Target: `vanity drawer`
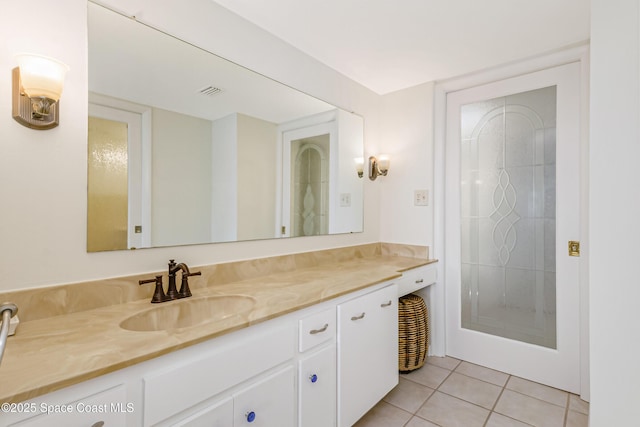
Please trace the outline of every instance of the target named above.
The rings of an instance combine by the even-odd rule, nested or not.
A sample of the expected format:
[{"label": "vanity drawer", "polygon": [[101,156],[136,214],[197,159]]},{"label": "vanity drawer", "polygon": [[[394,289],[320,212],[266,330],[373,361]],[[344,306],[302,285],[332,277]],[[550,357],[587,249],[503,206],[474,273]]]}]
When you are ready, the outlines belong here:
[{"label": "vanity drawer", "polygon": [[403,296],[415,291],[431,285],[435,283],[437,278],[437,272],[435,263],[405,271],[401,279],[397,280],[398,288],[398,297]]},{"label": "vanity drawer", "polygon": [[336,310],[333,306],[332,308],[311,315],[299,320],[299,351],[304,352],[311,348],[335,338],[336,334]]}]

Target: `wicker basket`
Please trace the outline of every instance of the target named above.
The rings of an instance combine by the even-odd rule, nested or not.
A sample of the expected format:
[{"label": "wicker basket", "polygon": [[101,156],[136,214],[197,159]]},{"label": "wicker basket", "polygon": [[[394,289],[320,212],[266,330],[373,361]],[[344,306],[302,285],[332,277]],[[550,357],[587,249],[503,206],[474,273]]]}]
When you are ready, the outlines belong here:
[{"label": "wicker basket", "polygon": [[424,301],[420,296],[414,294],[410,294],[400,298],[398,306],[399,342],[399,371],[404,372],[412,371],[423,366],[426,360],[429,342],[429,319],[426,305]]}]

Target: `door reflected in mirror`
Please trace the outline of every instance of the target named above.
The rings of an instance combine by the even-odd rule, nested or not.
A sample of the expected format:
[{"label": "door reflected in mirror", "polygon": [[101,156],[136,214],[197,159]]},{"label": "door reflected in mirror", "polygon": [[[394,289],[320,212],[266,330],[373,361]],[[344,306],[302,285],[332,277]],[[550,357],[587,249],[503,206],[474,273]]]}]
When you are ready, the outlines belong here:
[{"label": "door reflected in mirror", "polygon": [[328,198],[329,188],[330,134],[324,134],[308,138],[292,141],[291,147],[292,153],[292,162],[291,167],[293,171],[292,190],[290,201],[292,213],[292,236],[307,236],[328,234]]},{"label": "door reflected in mirror", "polygon": [[89,145],[88,166],[88,180],[89,184],[88,201],[88,244],[87,248],[89,252],[112,250],[121,250],[129,248],[130,244],[127,239],[128,219],[128,175],[127,171],[128,153],[127,123],[95,117],[89,117],[88,132]]},{"label": "door reflected in mirror", "polygon": [[95,3],[88,3],[89,48],[89,129],[87,249],[91,252],[113,250],[356,232],[363,232],[363,183],[353,167],[353,158],[363,156],[363,118],[293,89],[153,28],[153,23],[140,23]]}]

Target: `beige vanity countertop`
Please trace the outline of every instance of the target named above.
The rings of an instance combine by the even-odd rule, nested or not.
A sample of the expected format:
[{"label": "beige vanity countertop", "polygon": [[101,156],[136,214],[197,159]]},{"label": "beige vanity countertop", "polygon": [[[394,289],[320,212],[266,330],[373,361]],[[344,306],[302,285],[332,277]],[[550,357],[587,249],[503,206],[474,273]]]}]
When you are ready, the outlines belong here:
[{"label": "beige vanity countertop", "polygon": [[278,273],[211,287],[193,290],[193,298],[214,295],[246,295],[254,298],[256,303],[252,310],[240,316],[232,316],[223,320],[180,329],[146,332],[129,331],[119,327],[120,322],[136,313],[173,302],[152,305],[148,299],[141,300],[20,323],[15,336],[9,337],[0,369],[0,403],[23,401],[145,361],[197,343],[379,283],[399,277],[402,271],[435,262],[431,260],[393,256],[374,256]]}]

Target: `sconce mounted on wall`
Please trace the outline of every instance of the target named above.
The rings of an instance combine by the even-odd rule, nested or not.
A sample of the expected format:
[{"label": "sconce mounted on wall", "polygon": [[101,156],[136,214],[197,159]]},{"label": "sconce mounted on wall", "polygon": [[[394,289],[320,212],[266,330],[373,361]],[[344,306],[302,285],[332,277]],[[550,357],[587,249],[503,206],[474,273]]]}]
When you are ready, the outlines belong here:
[{"label": "sconce mounted on wall", "polygon": [[27,54],[16,55],[18,67],[14,68],[12,73],[13,83],[13,106],[12,110],[13,118],[21,124],[32,129],[44,130],[56,127],[59,123],[59,99],[63,90],[64,79],[69,67],[65,64],[57,60],[39,55]]},{"label": "sconce mounted on wall", "polygon": [[390,160],[388,155],[380,154],[377,159],[374,155],[369,157],[369,167],[368,171],[369,175],[369,179],[373,181],[379,176],[386,176],[388,172],[390,164]]},{"label": "sconce mounted on wall", "polygon": [[[369,179],[373,181],[379,176],[386,176],[388,172],[390,164],[390,160],[388,155],[382,154],[377,158],[373,156],[369,157],[368,173]],[[360,157],[354,159],[358,176],[361,179],[364,175],[364,158]]]},{"label": "sconce mounted on wall", "polygon": [[356,166],[357,173],[359,178],[362,178],[363,176],[364,162],[364,158],[363,157],[359,157],[354,159]]}]

